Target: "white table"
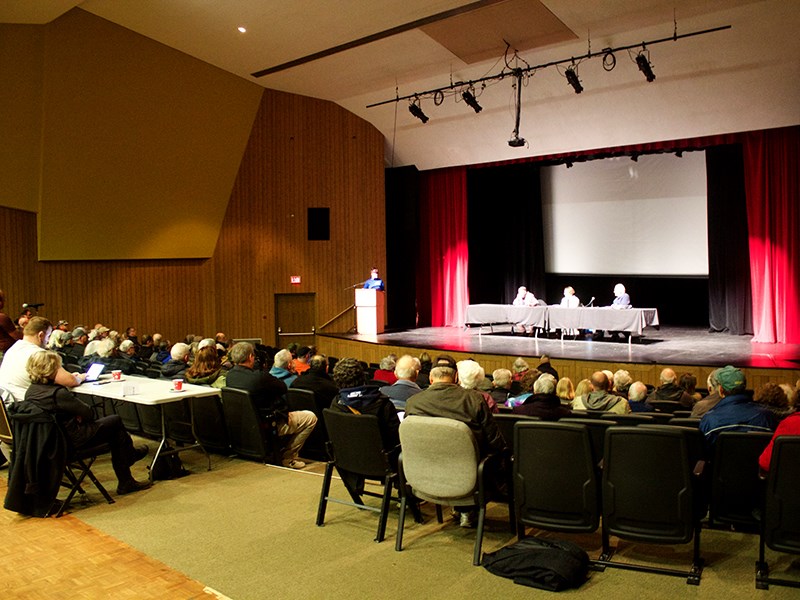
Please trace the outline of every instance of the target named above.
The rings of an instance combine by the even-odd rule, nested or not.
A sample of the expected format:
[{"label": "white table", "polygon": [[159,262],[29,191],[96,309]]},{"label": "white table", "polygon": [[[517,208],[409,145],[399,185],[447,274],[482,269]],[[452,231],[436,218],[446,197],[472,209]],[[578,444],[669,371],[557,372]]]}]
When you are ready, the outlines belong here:
[{"label": "white table", "polygon": [[547,306],[536,306],[532,307],[497,304],[474,304],[467,307],[464,325],[477,324],[481,326],[488,325],[497,324],[511,324],[517,326],[544,328],[546,324]]},{"label": "white table", "polygon": [[[141,376],[127,375],[118,381],[103,379],[101,383],[83,383],[72,390],[76,392],[102,398],[132,402],[137,404],[155,406],[180,401],[186,398],[197,397],[220,396],[222,392],[217,388],[188,384],[184,382],[181,393],[172,390],[172,381],[164,379],[153,379]],[[159,457],[192,448],[199,447],[205,451],[199,443],[189,446],[185,446],[167,451],[162,450],[166,444],[166,420],[162,409],[161,414],[161,426],[162,436],[158,447],[151,463],[149,476],[152,482],[153,467]]]}]

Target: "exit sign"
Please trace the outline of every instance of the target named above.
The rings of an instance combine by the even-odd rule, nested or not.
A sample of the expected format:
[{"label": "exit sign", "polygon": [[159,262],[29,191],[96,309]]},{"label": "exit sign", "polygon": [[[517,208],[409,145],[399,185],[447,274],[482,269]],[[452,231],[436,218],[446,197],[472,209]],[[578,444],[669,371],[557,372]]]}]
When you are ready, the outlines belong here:
[{"label": "exit sign", "polygon": [[293,285],[297,285],[301,284],[301,276],[297,275],[292,275],[294,276],[290,276],[290,283]]}]

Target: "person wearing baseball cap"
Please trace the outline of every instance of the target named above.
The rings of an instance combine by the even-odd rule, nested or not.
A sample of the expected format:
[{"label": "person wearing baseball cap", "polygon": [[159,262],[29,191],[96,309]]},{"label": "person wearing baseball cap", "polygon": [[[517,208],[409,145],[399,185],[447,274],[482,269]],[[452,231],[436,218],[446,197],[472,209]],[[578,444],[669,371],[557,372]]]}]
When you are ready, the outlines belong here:
[{"label": "person wearing baseball cap", "polygon": [[732,366],[728,365],[716,371],[717,389],[721,398],[717,405],[703,416],[700,422],[700,430],[704,434],[707,446],[710,450],[720,433],[727,431],[760,431],[773,432],[777,425],[775,417],[767,408],[759,405],[752,401],[752,397],[746,391],[746,377],[742,371]]}]

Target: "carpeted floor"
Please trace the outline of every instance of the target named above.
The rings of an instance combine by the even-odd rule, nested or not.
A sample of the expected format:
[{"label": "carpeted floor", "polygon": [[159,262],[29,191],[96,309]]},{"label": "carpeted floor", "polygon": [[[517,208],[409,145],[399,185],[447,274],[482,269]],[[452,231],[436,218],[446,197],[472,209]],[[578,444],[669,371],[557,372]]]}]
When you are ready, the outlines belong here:
[{"label": "carpeted floor", "polygon": [[[407,520],[403,552],[395,552],[396,511],[390,519],[385,542],[374,543],[377,514],[330,503],[325,527],[314,526],[323,466],[315,463],[300,472],[213,455],[213,470],[207,473],[203,457],[191,451],[182,455],[193,474],[178,480],[159,482],[150,490],[119,498],[115,505],[98,504],[74,509],[73,516],[235,600],[339,598],[513,598],[548,597],[549,593],[516,585],[470,564],[475,531],[459,528],[451,520],[437,525],[431,506],[422,508],[427,520],[421,526]],[[773,586],[766,593],[754,589],[754,562],[757,556],[757,535],[703,530],[702,549],[707,564],[700,587],[688,586],[682,578],[611,569],[595,574],[580,588],[563,594],[590,597],[644,599],[676,596],[698,598],[797,598],[797,590]],[[691,547],[637,545],[613,540],[619,559],[688,567]],[[493,551],[514,540],[507,529],[506,512],[501,505],[490,508],[483,551]],[[797,557],[769,553],[773,571],[790,570],[789,577],[800,579]],[[552,535],[578,542],[595,558],[599,553],[599,534],[584,536]],[[333,485],[344,494],[344,488],[338,480]]]}]

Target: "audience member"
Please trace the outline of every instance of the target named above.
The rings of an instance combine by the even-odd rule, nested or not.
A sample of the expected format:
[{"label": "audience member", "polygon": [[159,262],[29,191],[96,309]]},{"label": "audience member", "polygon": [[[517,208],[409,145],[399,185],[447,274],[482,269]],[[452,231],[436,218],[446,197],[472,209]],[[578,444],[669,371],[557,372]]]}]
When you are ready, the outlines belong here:
[{"label": "audience member", "polygon": [[67,346],[67,341],[71,339],[71,334],[59,329],[54,329],[51,334],[46,348],[55,351],[63,351]]},{"label": "audience member", "polygon": [[694,418],[700,418],[719,403],[721,396],[719,395],[718,388],[717,374],[720,370],[715,368],[709,375],[707,379],[707,387],[709,394],[703,399],[695,403],[690,416]]},{"label": "audience member", "polygon": [[647,386],[641,381],[632,382],[628,387],[628,403],[632,412],[650,412],[652,409],[647,405],[645,401],[647,397]]},{"label": "audience member", "polygon": [[690,395],[681,387],[677,383],[677,376],[674,370],[670,368],[664,368],[660,374],[660,386],[649,395],[647,399],[648,404],[653,401],[670,401],[677,402],[681,408],[687,409],[691,409],[695,402],[694,398]]},{"label": "audience member", "polygon": [[781,436],[796,436],[800,435],[800,412],[793,412],[784,418],[777,426],[771,440],[760,456],[758,461],[760,469],[765,472],[769,470],[771,462],[772,453],[775,439]]},{"label": "audience member", "polygon": [[756,391],[754,398],[755,402],[765,407],[772,412],[776,419],[778,423],[794,411],[794,407],[789,405],[789,399],[783,387],[779,384],[768,382]]},{"label": "audience member", "polygon": [[510,395],[512,380],[512,374],[510,370],[503,368],[495,370],[492,374],[492,383],[493,389],[489,392],[498,405],[505,405]]},{"label": "audience member", "polygon": [[6,300],[5,292],[0,289],[0,359],[3,355],[16,341],[22,339],[22,334],[8,315],[3,312]]},{"label": "audience member", "polygon": [[697,377],[691,373],[686,372],[681,375],[677,384],[689,395],[690,395],[695,403],[702,399],[702,395],[696,390],[697,381]]},{"label": "audience member", "polygon": [[523,358],[519,357],[512,362],[512,376],[511,395],[514,396],[522,393],[522,389],[519,383],[525,373],[530,368],[527,362]]},{"label": "audience member", "polygon": [[556,386],[556,380],[551,373],[543,373],[533,382],[533,393],[520,405],[513,407],[513,413],[539,417],[541,420],[550,421],[555,421],[561,418],[570,416],[572,412],[569,407],[562,406],[561,402],[555,392]]},{"label": "audience member", "polygon": [[419,355],[420,365],[420,370],[417,377],[416,384],[422,389],[427,388],[430,384],[430,372],[433,366],[433,362],[428,352],[424,352]]},{"label": "audience member", "polygon": [[69,357],[76,362],[80,360],[84,355],[85,349],[88,342],[88,336],[84,328],[79,326],[72,330],[72,345],[68,353]]},{"label": "audience member", "polygon": [[409,398],[406,405],[406,417],[414,415],[449,418],[461,421],[467,424],[475,436],[482,457],[493,451],[501,451],[505,449],[505,443],[488,407],[479,392],[462,388],[456,383],[457,376],[455,369],[445,366],[437,366],[432,369],[430,374],[431,384],[429,388]]},{"label": "audience member", "polygon": [[550,357],[546,354],[542,354],[540,360],[540,364],[536,368],[539,372],[543,373],[547,373],[551,374],[556,381],[559,379],[559,375],[556,369],[552,366]]},{"label": "audience member", "polygon": [[458,382],[461,387],[468,390],[475,390],[481,395],[492,413],[498,413],[499,409],[496,402],[490,393],[478,389],[478,385],[485,379],[485,371],[475,360],[467,359],[457,363]]},{"label": "audience member", "polygon": [[[26,366],[29,356],[43,351],[46,341],[52,330],[51,323],[44,317],[35,316],[30,318],[24,328],[22,338],[18,340],[6,351],[0,364],[0,385],[11,393],[16,401],[22,400],[31,382]],[[85,375],[68,373],[63,367],[59,366],[54,377],[54,383],[66,387],[74,387],[83,382]]]},{"label": "audience member", "polygon": [[380,392],[379,386],[366,384],[366,375],[358,359],[347,357],[339,360],[334,367],[332,375],[333,380],[339,388],[339,393],[332,403],[331,407],[347,413],[358,414],[371,414],[377,416],[384,447],[387,451],[399,446],[399,435],[398,431],[400,422],[395,408],[390,399]]},{"label": "audience member", "polygon": [[[630,399],[629,392],[629,388],[633,382],[633,380],[628,371],[620,369],[613,374],[613,384],[612,393]],[[646,386],[645,388],[645,394],[646,392]]]},{"label": "audience member", "polygon": [[[422,416],[448,418],[463,422],[469,426],[476,440],[481,459],[491,453],[504,453],[506,445],[489,409],[479,392],[462,388],[456,383],[457,377],[456,370],[448,366],[436,366],[431,371],[430,376],[431,386],[408,399],[406,406],[406,418],[414,416]],[[461,508],[455,506],[454,517],[460,520],[460,526],[472,527],[475,512],[462,512]],[[495,474],[495,487],[501,488],[497,482],[504,481],[501,465]]]},{"label": "audience member", "polygon": [[[340,390],[328,373],[328,360],[326,356],[322,354],[316,354],[310,358],[308,363],[309,368],[298,376],[294,381],[290,387],[294,388],[308,390],[314,393],[317,414],[321,415],[323,410],[330,407]],[[319,422],[317,427],[324,427],[324,422]]]},{"label": "audience member", "polygon": [[170,360],[163,364],[161,368],[162,377],[171,379],[178,378],[183,376],[188,367],[188,363],[190,350],[190,346],[182,342],[175,343],[170,351]]},{"label": "audience member", "polygon": [[592,390],[586,397],[576,396],[571,407],[575,410],[580,410],[610,412],[620,414],[630,413],[631,409],[626,399],[617,396],[609,392],[610,384],[608,377],[603,371],[597,371],[592,374],[590,381]]},{"label": "audience member", "polygon": [[378,370],[377,368],[374,373],[372,378],[379,381],[383,381],[390,385],[391,385],[397,381],[397,377],[394,371],[396,367],[396,359],[392,354],[381,359]]},{"label": "audience member", "polygon": [[575,391],[572,380],[567,377],[563,377],[557,382],[556,389],[556,394],[562,404],[571,406],[571,404],[575,397]]},{"label": "audience member", "polygon": [[108,443],[111,448],[111,462],[118,481],[117,494],[121,495],[139,491],[150,487],[150,483],[135,481],[129,468],[148,453],[147,445],[134,446],[131,438],[118,415],[106,416],[95,420],[92,408],[82,402],[67,388],[57,383],[57,374],[62,367],[60,358],[56,353],[49,351],[31,353],[26,364],[26,370],[31,383],[25,394],[24,399],[50,413],[54,413],[75,448],[88,447],[102,443]]},{"label": "audience member", "polygon": [[191,384],[204,385],[220,388],[226,386],[226,376],[222,368],[219,356],[218,356],[215,345],[210,346],[205,346],[199,349],[191,366],[186,371],[184,375],[185,379]]},{"label": "audience member", "polygon": [[514,408],[513,407],[523,404],[533,393],[534,384],[535,382],[541,374],[536,368],[527,370],[518,384],[519,385],[520,393],[515,395],[511,395],[506,402],[506,406]]},{"label": "audience member", "polygon": [[742,371],[729,365],[718,370],[716,377],[718,382],[717,388],[721,397],[720,402],[703,416],[700,422],[700,429],[703,433],[708,447],[712,447],[718,435],[725,431],[774,431],[777,421],[774,416],[768,409],[753,402],[745,392],[746,388],[746,379]]},{"label": "audience member", "polygon": [[407,399],[422,390],[416,382],[420,368],[420,361],[414,357],[409,355],[403,355],[397,361],[395,368],[396,381],[392,384],[381,387],[380,392],[389,398],[397,410],[404,411]]},{"label": "audience member", "polygon": [[311,348],[307,346],[302,346],[298,348],[297,357],[293,359],[291,369],[298,376],[309,369],[308,361],[312,355]]},{"label": "audience member", "polygon": [[297,377],[297,375],[290,370],[291,364],[293,359],[291,351],[287,348],[279,351],[275,354],[273,365],[269,372],[274,377],[283,382],[287,387],[291,386]]},{"label": "audience member", "polygon": [[[592,390],[591,381],[587,378],[583,378],[575,387],[574,396],[574,400],[578,400],[580,398],[586,398]],[[572,407],[574,411],[576,408],[574,401]]]},{"label": "audience member", "polygon": [[298,469],[305,467],[305,463],[298,459],[299,451],[317,423],[317,418],[312,411],[289,411],[284,397],[288,388],[283,382],[267,372],[254,370],[255,362],[255,348],[250,342],[239,342],[231,348],[229,355],[234,366],[226,375],[226,386],[249,391],[255,404],[263,416],[275,417],[278,422],[278,436],[290,436],[282,454],[282,466]]}]

